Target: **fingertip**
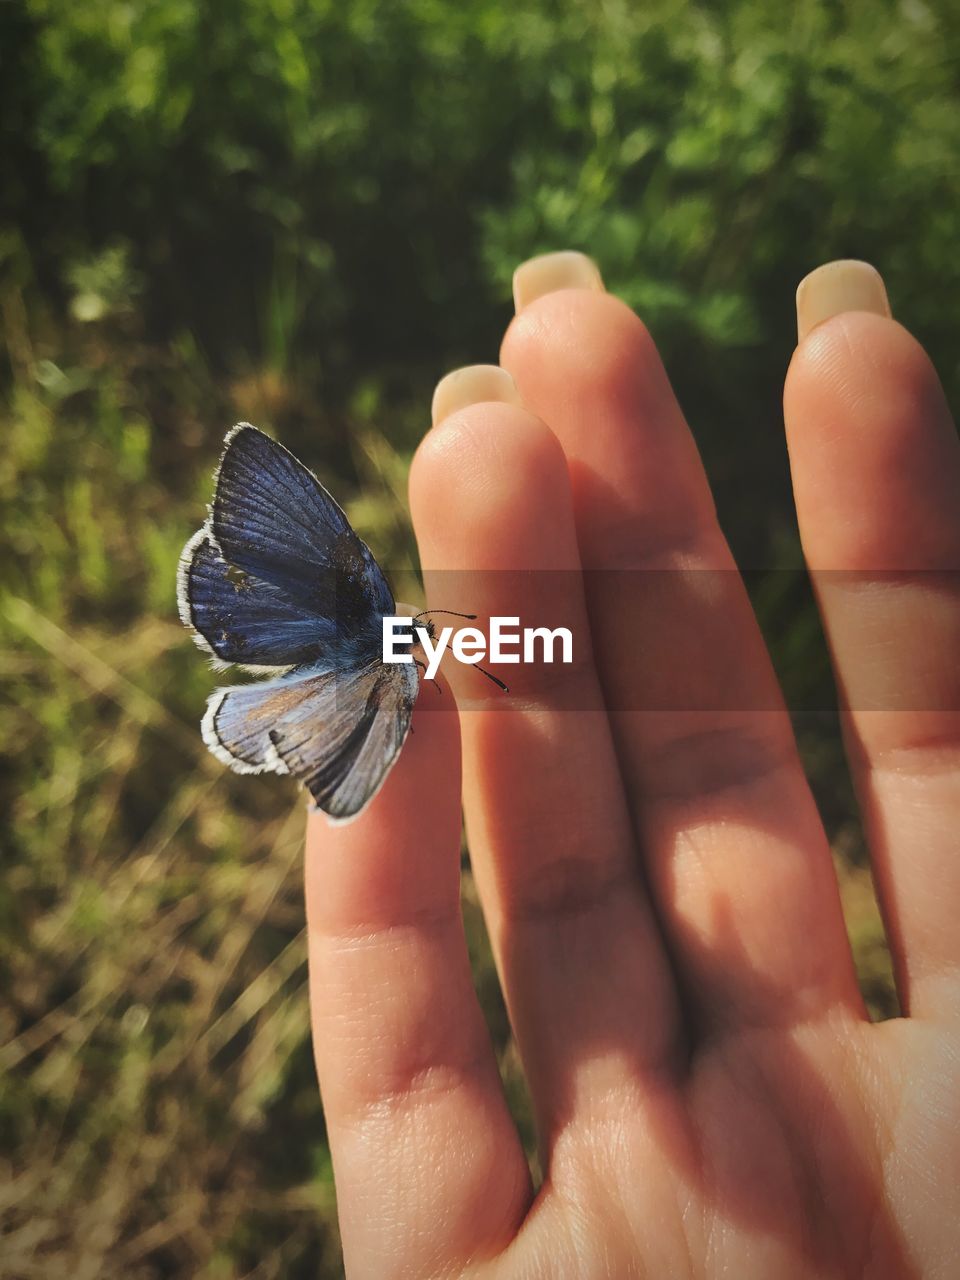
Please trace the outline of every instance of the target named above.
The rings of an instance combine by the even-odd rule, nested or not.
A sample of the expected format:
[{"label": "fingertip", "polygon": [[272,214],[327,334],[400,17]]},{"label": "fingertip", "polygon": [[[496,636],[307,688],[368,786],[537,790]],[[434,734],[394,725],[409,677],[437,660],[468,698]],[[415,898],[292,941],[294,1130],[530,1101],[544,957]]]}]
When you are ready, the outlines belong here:
[{"label": "fingertip", "polygon": [[817,327],[794,353],[784,389],[784,417],[799,521],[807,560],[815,567],[865,570],[934,568],[955,563],[957,545],[956,486],[960,468],[960,445],[936,371],[921,344],[894,319],[862,311],[839,314]]},{"label": "fingertip", "polygon": [[804,419],[809,412],[822,416],[854,415],[853,421],[867,424],[873,414],[881,422],[894,410],[899,414],[934,409],[940,413],[947,408],[938,375],[923,345],[900,323],[888,316],[854,310],[836,315],[817,326],[794,351],[783,388],[788,434],[793,420]]},{"label": "fingertip", "polygon": [[569,488],[564,451],[545,423],[523,408],[506,404],[482,403],[458,411],[433,428],[423,439],[412,462],[409,484],[411,511],[425,560],[477,567],[500,568],[499,546],[510,546],[504,522],[520,511],[536,512]]},{"label": "fingertip", "polygon": [[504,409],[485,404],[457,411],[444,417],[425,434],[413,456],[408,477],[408,492],[412,519],[419,541],[423,532],[436,526],[442,528],[455,518],[456,494],[473,482],[477,468],[477,451],[482,449],[484,428],[495,422]]},{"label": "fingertip", "polygon": [[538,297],[513,318],[503,338],[500,354],[501,365],[511,372],[525,400],[529,402],[524,386],[548,375],[556,383],[557,360],[562,361],[565,384],[576,380],[587,372],[594,389],[601,392],[612,382],[617,383],[624,377],[634,380],[645,371],[648,364],[660,365],[659,355],[647,326],[629,306],[613,294],[585,289],[567,288]]}]

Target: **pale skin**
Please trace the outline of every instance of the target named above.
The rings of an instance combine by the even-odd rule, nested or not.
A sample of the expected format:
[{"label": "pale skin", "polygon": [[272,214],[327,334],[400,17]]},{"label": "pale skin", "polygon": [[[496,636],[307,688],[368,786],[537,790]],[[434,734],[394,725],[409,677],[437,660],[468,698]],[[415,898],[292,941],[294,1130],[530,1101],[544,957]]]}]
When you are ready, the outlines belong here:
[{"label": "pale skin", "polygon": [[[470,672],[470,709],[424,689],[402,757],[373,803],[353,824],[333,828],[317,813],[307,823],[306,893],[315,1056],[333,1156],[346,1273],[350,1280],[468,1276],[524,1280],[716,1277],[955,1277],[960,1250],[960,596],[928,571],[960,568],[960,444],[932,366],[917,341],[892,318],[855,309],[826,318],[801,339],[786,376],[784,416],[803,551],[812,570],[896,570],[873,598],[882,644],[864,638],[856,592],[825,581],[819,599],[840,685],[849,695],[844,730],[905,1016],[874,1026],[859,995],[831,857],[751,610],[732,573],[721,596],[690,594],[689,633],[698,637],[694,677],[687,638],[656,634],[647,655],[667,687],[738,687],[732,709],[642,711],[638,668],[623,648],[624,618],[587,576],[573,609],[593,648],[565,677],[601,694],[609,712],[558,710],[558,683],[531,676],[507,711],[496,688]],[[411,509],[424,565],[431,569],[733,568],[695,446],[644,324],[597,283],[528,299],[506,333],[500,359],[519,389],[442,412],[418,450],[410,477]],[[534,1190],[472,983],[459,906],[461,794],[475,876],[535,1109],[544,1179]],[[867,663],[883,686],[912,693],[866,710],[853,692]],[[520,611],[507,575],[498,576],[477,611],[510,615]]]}]

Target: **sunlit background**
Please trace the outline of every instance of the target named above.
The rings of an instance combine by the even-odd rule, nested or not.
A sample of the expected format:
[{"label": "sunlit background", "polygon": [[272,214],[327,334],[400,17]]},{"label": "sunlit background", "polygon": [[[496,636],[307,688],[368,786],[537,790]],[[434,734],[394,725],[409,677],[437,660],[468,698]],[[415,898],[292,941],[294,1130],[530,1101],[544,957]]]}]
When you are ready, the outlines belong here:
[{"label": "sunlit background", "polygon": [[[0,613],[0,840],[0,1275],[13,1279],[336,1277],[340,1271],[333,1182],[309,1048],[301,878],[302,804],[286,780],[238,780],[205,754],[196,727],[213,677],[175,618],[176,555],[202,518],[222,434],[239,417],[269,428],[318,470],[386,567],[415,564],[404,491],[408,459],[426,425],[432,383],[453,365],[496,360],[516,263],[547,248],[584,248],[653,330],[709,465],[723,523],[751,577],[757,607],[795,704],[829,678],[817,621],[792,569],[799,563],[778,400],[794,340],[793,289],[808,269],[833,256],[867,257],[884,271],[895,313],[923,339],[956,400],[960,285],[960,9],[946,0],[797,0],[794,4],[525,0],[148,0],[0,2],[0,492],[4,524]],[[886,956],[833,715],[798,716],[803,748],[835,849],[864,989],[877,1017],[894,1010]],[[516,1112],[532,1146],[522,1082],[483,934],[465,853],[465,906],[478,983]]]}]

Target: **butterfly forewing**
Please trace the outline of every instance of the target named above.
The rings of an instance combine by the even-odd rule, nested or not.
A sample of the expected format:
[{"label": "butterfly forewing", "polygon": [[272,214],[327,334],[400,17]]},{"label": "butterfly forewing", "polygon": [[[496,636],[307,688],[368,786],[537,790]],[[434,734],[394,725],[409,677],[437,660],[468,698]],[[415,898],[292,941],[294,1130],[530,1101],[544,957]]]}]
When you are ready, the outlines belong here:
[{"label": "butterfly forewing", "polygon": [[388,584],[368,548],[352,530],[342,510],[314,475],[283,447],[252,426],[242,424],[229,434],[218,474],[212,514],[212,533],[226,561],[285,591],[292,598],[322,614],[361,626],[375,616],[376,620],[393,610],[394,602]]},{"label": "butterfly forewing", "polygon": [[254,667],[279,668],[312,663],[336,652],[337,622],[296,600],[287,592],[227,563],[219,552],[208,529],[203,528],[184,550],[179,595],[181,618],[186,625],[193,628],[218,661]]}]

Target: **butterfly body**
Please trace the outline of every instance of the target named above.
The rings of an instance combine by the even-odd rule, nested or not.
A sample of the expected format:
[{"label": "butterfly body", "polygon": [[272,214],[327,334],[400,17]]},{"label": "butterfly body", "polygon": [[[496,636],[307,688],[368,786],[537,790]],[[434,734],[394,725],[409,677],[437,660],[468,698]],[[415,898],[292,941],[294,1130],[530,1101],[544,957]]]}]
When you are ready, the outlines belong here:
[{"label": "butterfly body", "polygon": [[420,685],[416,663],[384,664],[382,657],[382,619],[397,610],[390,588],[372,553],[351,528],[344,513],[314,475],[287,450],[250,424],[239,424],[226,437],[209,518],[183,549],[178,576],[179,616],[219,669],[233,665],[268,678],[258,682],[221,688],[211,695],[202,724],[203,739],[216,757],[239,773],[290,773],[309,789],[317,806],[337,821],[355,817],[379,789],[405,741]]}]

